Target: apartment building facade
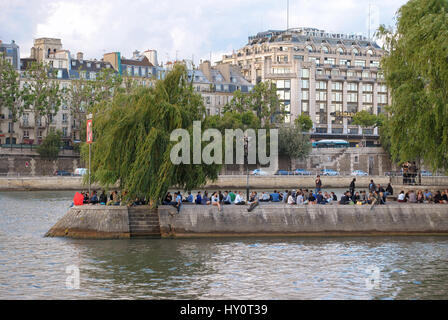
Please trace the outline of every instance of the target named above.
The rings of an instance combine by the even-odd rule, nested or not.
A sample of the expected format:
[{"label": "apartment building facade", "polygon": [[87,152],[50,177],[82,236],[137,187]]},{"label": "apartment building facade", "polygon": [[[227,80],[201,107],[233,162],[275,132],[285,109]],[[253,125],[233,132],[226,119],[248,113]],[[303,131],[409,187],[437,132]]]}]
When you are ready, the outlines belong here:
[{"label": "apartment building facade", "polygon": [[234,92],[239,90],[243,93],[248,93],[252,90],[254,85],[247,81],[241,73],[238,67],[230,64],[220,64],[212,67],[210,61],[205,61],[200,64],[198,68],[193,70],[189,70],[189,76],[193,81],[194,90],[202,95],[207,115],[221,115],[224,107],[228,103],[233,99]]},{"label": "apartment building facade", "polygon": [[223,56],[222,63],[229,63],[240,67],[244,76],[253,84],[263,81],[271,81],[276,84],[280,100],[284,103],[287,114],[285,122],[292,122],[301,114],[309,115],[314,124],[312,138],[316,140],[323,139],[346,139],[352,144],[358,144],[362,139],[366,139],[369,145],[378,144],[378,128],[362,128],[352,124],[354,114],[362,110],[375,114],[385,112],[385,107],[389,102],[389,96],[380,67],[381,58],[384,53],[378,44],[361,36],[329,33],[313,28],[295,28],[282,31],[270,30],[250,37],[246,45],[232,54]]}]

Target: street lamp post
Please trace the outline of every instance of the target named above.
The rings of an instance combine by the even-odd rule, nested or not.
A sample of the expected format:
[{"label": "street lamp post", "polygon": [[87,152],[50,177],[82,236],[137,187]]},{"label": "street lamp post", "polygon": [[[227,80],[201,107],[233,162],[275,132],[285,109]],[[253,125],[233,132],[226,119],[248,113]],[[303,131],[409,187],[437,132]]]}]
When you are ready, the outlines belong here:
[{"label": "street lamp post", "polygon": [[246,174],[246,190],[247,196],[246,200],[249,201],[250,194],[249,193],[249,178],[248,159],[248,144],[249,140],[247,136],[245,136],[244,139],[244,154],[245,158]]},{"label": "street lamp post", "polygon": [[93,142],[92,121],[93,115],[91,114],[89,114],[85,117],[87,118],[86,135],[86,142],[89,146],[89,167],[88,172],[89,170],[89,176],[88,181],[89,189],[88,187],[89,196],[90,198],[91,190],[91,143]]}]

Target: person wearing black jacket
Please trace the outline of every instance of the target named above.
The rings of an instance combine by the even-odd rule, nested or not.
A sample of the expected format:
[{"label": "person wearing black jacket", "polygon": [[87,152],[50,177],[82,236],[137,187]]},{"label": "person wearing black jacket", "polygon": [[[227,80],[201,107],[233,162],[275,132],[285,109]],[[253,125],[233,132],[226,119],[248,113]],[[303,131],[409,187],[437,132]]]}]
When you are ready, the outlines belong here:
[{"label": "person wearing black jacket", "polygon": [[386,191],[388,194],[386,195],[393,195],[393,189],[390,183],[389,183],[387,187],[386,186]]},{"label": "person wearing black jacket", "polygon": [[340,202],[339,203],[339,204],[344,205],[349,204],[350,202],[350,198],[348,194],[349,192],[347,191],[341,198]]},{"label": "person wearing black jacket", "polygon": [[355,193],[355,186],[356,178],[353,178],[352,182],[350,184],[350,188],[349,186],[350,192],[353,196]]}]

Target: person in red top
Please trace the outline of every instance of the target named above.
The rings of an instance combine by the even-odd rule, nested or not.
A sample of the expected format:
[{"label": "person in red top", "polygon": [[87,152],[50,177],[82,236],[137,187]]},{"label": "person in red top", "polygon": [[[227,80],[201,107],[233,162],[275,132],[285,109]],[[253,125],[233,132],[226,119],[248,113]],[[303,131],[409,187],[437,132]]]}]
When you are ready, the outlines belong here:
[{"label": "person in red top", "polygon": [[73,200],[74,205],[77,206],[83,205],[84,197],[81,193],[77,192],[76,192],[74,197]]}]

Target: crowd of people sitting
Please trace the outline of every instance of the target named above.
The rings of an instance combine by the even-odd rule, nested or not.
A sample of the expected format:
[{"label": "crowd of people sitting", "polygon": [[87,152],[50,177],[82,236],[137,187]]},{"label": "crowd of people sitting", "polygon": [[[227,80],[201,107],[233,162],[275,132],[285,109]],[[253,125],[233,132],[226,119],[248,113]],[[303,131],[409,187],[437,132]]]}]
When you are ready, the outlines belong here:
[{"label": "crowd of people sitting", "polygon": [[[267,192],[260,192],[252,191],[248,199],[246,199],[241,191],[216,191],[212,193],[198,191],[195,196],[189,191],[184,197],[180,191],[175,192],[173,196],[169,191],[162,201],[162,205],[173,205],[179,212],[183,204],[208,205],[216,206],[220,212],[224,205],[248,205],[253,208],[260,203],[284,203],[290,205],[338,204],[345,205],[355,204],[362,205],[385,204],[388,196],[393,194],[393,187],[389,184],[385,189],[381,185],[377,185],[371,180],[367,190],[355,191],[355,185],[356,179],[354,178],[347,191],[343,193],[340,199],[334,192],[321,191],[322,184],[319,176],[316,180],[316,189],[312,190],[310,189],[300,188],[291,190]],[[75,194],[74,205],[87,204],[114,205],[146,205],[150,203],[146,198],[137,198],[132,201],[122,200],[126,198],[126,191],[119,193],[115,190],[111,191],[109,195],[103,190],[99,197],[96,191],[89,192],[81,192],[76,202],[76,196]],[[437,203],[448,204],[448,189],[442,192],[438,191],[433,193],[427,189],[415,192],[411,190],[406,193],[402,190],[397,197],[397,202],[401,203],[405,202],[412,203]]]},{"label": "crowd of people sitting", "polygon": [[411,190],[407,192],[401,191],[397,198],[397,202],[404,203],[402,202],[415,203],[427,203],[444,204],[448,204],[448,188],[444,191],[436,191],[434,194],[427,189],[425,190],[417,190],[417,192]]},{"label": "crowd of people sitting", "polygon": [[[147,205],[149,202],[144,198],[137,198],[132,201],[124,201],[126,195],[126,191],[119,192],[115,190],[111,191],[108,196],[104,190],[103,190],[99,197],[96,189],[89,194],[89,192],[85,191],[76,194],[74,200],[75,205],[87,204],[91,204],[96,205],[96,204],[103,205],[113,205],[117,206],[122,205]],[[78,194],[81,194],[77,202],[77,198],[76,200]]]}]

